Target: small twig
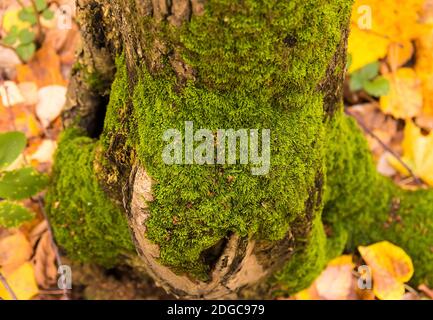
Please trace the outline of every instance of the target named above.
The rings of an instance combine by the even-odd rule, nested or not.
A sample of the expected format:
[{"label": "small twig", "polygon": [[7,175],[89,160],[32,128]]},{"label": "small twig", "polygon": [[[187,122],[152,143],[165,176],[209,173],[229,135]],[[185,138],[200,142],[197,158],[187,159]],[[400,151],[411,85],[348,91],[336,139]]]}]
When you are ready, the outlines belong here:
[{"label": "small twig", "polygon": [[[55,253],[56,261],[59,268],[62,264],[63,266],[61,259],[57,246],[54,239],[54,235],[46,213],[44,208],[43,201],[41,196],[38,196],[37,200],[44,218],[47,222],[47,227],[50,239],[50,242],[53,249]],[[65,299],[69,299],[69,294],[67,289],[65,288],[66,289],[62,289],[63,295]]]},{"label": "small twig", "polygon": [[413,288],[407,284],[404,284],[405,289],[409,292],[417,296],[419,296],[419,293]]},{"label": "small twig", "polygon": [[0,281],[11,296],[13,300],[18,300],[18,299],[11,287],[9,285],[6,279],[0,271]]},{"label": "small twig", "polygon": [[354,115],[351,111],[346,108],[345,113],[352,117],[356,119],[358,123],[363,129],[363,130],[373,138],[380,144],[382,148],[391,154],[409,173],[413,178],[416,184],[421,185],[422,185],[422,183],[419,178],[415,175],[411,168],[402,160],[400,156],[396,153],[379,138],[373,131],[369,129],[365,123],[360,119]]},{"label": "small twig", "polygon": [[0,42],[0,46],[5,47],[3,48],[11,49],[15,51],[16,51],[15,47],[12,46],[4,43],[2,42]]},{"label": "small twig", "polygon": [[40,39],[39,43],[42,43],[44,39],[44,37],[42,25],[40,20],[40,16],[36,5],[35,0],[30,0],[32,6],[37,19],[38,38],[39,41]]},{"label": "small twig", "polygon": [[22,1],[23,0],[17,0],[18,4],[23,8],[25,8],[26,7]]}]

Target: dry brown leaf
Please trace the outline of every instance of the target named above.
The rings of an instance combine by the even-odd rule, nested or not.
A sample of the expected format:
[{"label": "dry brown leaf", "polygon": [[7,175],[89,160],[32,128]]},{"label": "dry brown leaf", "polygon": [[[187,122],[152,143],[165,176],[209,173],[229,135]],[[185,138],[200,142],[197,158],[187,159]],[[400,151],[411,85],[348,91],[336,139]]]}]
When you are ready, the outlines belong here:
[{"label": "dry brown leaf", "polygon": [[18,231],[10,235],[0,239],[0,267],[5,270],[11,270],[15,269],[22,264],[30,259],[33,251],[29,241],[22,232]]},{"label": "dry brown leaf", "polygon": [[48,231],[45,231],[42,235],[37,245],[34,257],[32,260],[34,267],[36,280],[39,286],[45,288],[49,288],[56,283],[57,276],[56,257],[55,252],[52,246],[51,239]]},{"label": "dry brown leaf", "polygon": [[431,299],[433,300],[433,290],[428,287],[424,284],[422,284],[417,288],[421,291],[427,296]]},{"label": "dry brown leaf", "polygon": [[29,232],[29,240],[31,244],[32,247],[34,248],[41,237],[48,229],[48,222],[45,220],[44,220],[40,222]]},{"label": "dry brown leaf", "polygon": [[[391,117],[386,115],[381,112],[376,103],[368,103],[366,104],[356,105],[350,108],[351,113],[355,118],[358,121],[368,128],[377,137],[387,146],[392,147],[393,151],[398,152],[398,146],[400,142],[397,130],[398,128],[397,121]],[[370,148],[376,160],[379,161],[385,151],[382,145],[378,141],[378,140],[370,135],[366,135]]]},{"label": "dry brown leaf", "polygon": [[412,261],[404,250],[387,241],[382,241],[366,247],[360,246],[358,249],[363,259],[371,269],[374,283],[373,288],[374,293],[379,299],[386,300],[397,300],[402,299],[405,292],[404,283],[410,280],[414,271]]}]

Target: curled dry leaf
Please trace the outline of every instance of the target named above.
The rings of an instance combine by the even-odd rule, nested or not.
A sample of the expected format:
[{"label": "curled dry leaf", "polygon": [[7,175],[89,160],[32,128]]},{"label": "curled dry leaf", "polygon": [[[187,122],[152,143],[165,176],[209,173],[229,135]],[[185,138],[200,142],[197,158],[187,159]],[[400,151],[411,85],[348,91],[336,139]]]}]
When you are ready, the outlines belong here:
[{"label": "curled dry leaf", "polygon": [[36,280],[40,287],[47,288],[51,287],[52,285],[56,283],[57,273],[56,261],[56,257],[51,241],[50,236],[48,231],[45,231],[41,236],[36,248],[34,257],[32,260],[34,267]]},{"label": "curled dry leaf", "polygon": [[66,94],[67,90],[65,86],[53,85],[52,86],[48,86],[41,89],[38,92],[39,101],[36,107],[36,113],[44,128],[49,126],[51,122],[59,116],[63,108],[66,101]]},{"label": "curled dry leaf", "polygon": [[374,283],[373,290],[377,298],[384,300],[397,300],[402,299],[405,293],[405,288],[404,283],[410,280],[413,274],[414,270],[411,258],[406,254],[404,250],[387,241],[383,241],[366,247],[360,246],[358,249],[363,259],[371,269]]}]

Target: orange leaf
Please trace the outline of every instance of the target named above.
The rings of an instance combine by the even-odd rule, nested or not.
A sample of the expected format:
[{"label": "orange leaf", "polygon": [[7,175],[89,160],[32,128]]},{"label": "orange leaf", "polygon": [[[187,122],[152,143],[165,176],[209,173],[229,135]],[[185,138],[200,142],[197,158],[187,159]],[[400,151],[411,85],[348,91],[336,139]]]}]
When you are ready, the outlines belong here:
[{"label": "orange leaf", "polygon": [[54,48],[48,45],[44,45],[35,55],[29,63],[25,65],[21,65],[17,66],[17,78],[18,82],[35,82],[39,88],[51,85],[66,85],[66,82],[61,73],[61,64],[60,59]]}]

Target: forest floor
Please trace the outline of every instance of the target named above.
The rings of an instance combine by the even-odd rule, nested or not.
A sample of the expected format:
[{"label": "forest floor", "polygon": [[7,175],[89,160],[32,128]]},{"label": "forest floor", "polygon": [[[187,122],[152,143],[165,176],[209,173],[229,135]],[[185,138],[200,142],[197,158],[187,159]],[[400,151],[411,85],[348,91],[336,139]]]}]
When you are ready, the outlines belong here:
[{"label": "forest floor", "polygon": [[[345,85],[345,101],[347,114],[356,118],[368,140],[379,172],[406,189],[426,188],[433,185],[433,94],[433,1],[415,0],[358,0],[355,5],[352,20],[352,31],[349,42],[349,54],[348,73]],[[74,0],[47,1],[43,0],[2,0],[0,6],[0,132],[19,131],[25,133],[27,144],[21,155],[0,173],[32,165],[39,173],[50,174],[58,136],[62,129],[60,114],[65,103],[68,80],[73,67],[76,49],[79,44],[79,30],[74,20]],[[31,218],[13,227],[4,226],[0,218],[0,299],[39,299],[172,299],[148,279],[139,278],[127,265],[109,269],[69,261],[55,245],[43,207],[43,192],[19,202],[31,213]],[[343,255],[332,261],[311,287],[289,299],[371,299],[384,298],[407,299],[433,299],[433,291],[423,284],[416,288],[411,288],[407,284],[413,272],[410,257],[401,249],[386,241],[359,248],[359,253]],[[73,290],[58,289],[59,265],[70,265],[73,271]],[[359,282],[367,279],[360,267],[367,265],[374,271],[385,271],[385,279],[374,279],[372,288],[359,290]],[[377,284],[382,281],[396,285],[379,290]],[[358,10],[367,5],[374,14],[370,17],[374,23],[369,23],[368,10]],[[399,266],[408,271],[404,274],[395,273]],[[37,14],[31,13],[32,3],[36,4]],[[389,267],[382,265],[384,258]]]}]

